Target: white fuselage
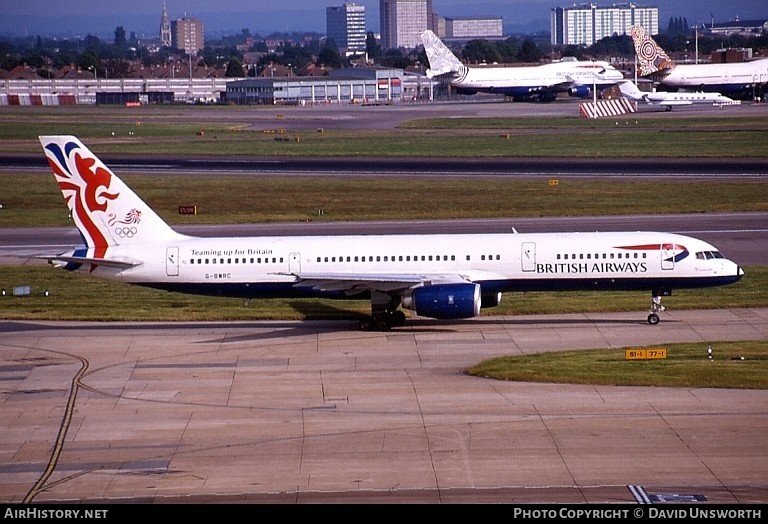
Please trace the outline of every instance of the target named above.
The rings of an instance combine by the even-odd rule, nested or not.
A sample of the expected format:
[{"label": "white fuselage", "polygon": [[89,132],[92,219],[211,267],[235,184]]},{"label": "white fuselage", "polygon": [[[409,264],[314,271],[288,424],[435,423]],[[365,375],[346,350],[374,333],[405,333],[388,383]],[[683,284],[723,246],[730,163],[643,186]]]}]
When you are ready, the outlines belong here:
[{"label": "white fuselage", "polygon": [[736,103],[733,99],[724,96],[719,93],[709,92],[653,92],[645,94],[644,98],[649,104],[670,105],[708,104],[714,105],[726,105]]},{"label": "white fuselage", "polygon": [[469,67],[463,66],[450,83],[455,87],[484,92],[495,92],[515,96],[523,96],[545,91],[564,91],[573,86],[600,86],[611,85],[623,79],[623,74],[606,62],[586,62],[567,61],[535,66],[505,67],[481,66]]},{"label": "white fuselage", "polygon": [[[437,283],[473,282],[481,284],[483,294],[520,290],[603,289],[664,289],[707,286],[733,282],[741,276],[737,264],[719,256],[714,247],[698,239],[669,233],[639,232],[635,233],[580,233],[327,236],[215,238],[188,238],[170,245],[150,245],[141,250],[143,264],[127,269],[96,267],[93,275],[172,290],[238,296],[322,296],[333,293],[333,282],[343,282],[346,289],[354,281],[378,281]],[[107,253],[110,257],[137,256],[135,247],[122,253],[119,246]],[[316,280],[324,284],[315,288],[297,285]],[[92,271],[86,263],[82,269]]]},{"label": "white fuselage", "polygon": [[723,64],[678,64],[667,73],[663,73],[659,80],[660,85],[679,89],[716,91],[725,94],[739,92],[768,83],[768,58],[750,62]]}]

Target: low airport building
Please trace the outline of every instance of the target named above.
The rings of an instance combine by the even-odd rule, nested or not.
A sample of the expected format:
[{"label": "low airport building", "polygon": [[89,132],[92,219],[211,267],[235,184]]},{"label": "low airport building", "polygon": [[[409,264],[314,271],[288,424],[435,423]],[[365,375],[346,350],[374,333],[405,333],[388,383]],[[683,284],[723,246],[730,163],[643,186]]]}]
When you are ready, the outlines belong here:
[{"label": "low airport building", "polygon": [[314,77],[207,78],[203,79],[34,79],[20,80],[0,79],[0,106],[14,105],[125,104],[215,103],[222,102],[245,105],[274,104],[299,105],[341,103],[377,104],[419,100],[432,100],[437,83],[421,74],[412,74],[396,68],[348,68],[331,71],[328,76]]},{"label": "low airport building", "polygon": [[328,76],[318,77],[268,77],[244,79],[227,83],[225,97],[227,103],[246,105],[272,104],[299,105],[306,105],[336,103],[354,103],[367,104],[394,103],[429,95],[430,81],[425,77],[420,85],[410,77],[406,83],[406,75],[402,69],[379,68],[346,68],[332,71]]}]

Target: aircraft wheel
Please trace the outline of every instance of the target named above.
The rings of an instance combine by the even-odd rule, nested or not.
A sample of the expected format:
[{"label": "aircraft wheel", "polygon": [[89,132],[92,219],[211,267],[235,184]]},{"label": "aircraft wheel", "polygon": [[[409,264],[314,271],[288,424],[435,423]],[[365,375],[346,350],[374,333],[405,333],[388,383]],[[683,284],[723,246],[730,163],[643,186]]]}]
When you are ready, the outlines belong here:
[{"label": "aircraft wheel", "polygon": [[660,321],[660,320],[659,316],[655,313],[651,313],[650,315],[649,313],[647,320],[650,325],[657,325]]},{"label": "aircraft wheel", "polygon": [[404,312],[400,311],[394,311],[391,316],[391,325],[397,327],[405,325],[406,321],[406,317]]},{"label": "aircraft wheel", "polygon": [[364,318],[359,321],[359,329],[362,331],[370,331],[372,328],[372,318]]}]

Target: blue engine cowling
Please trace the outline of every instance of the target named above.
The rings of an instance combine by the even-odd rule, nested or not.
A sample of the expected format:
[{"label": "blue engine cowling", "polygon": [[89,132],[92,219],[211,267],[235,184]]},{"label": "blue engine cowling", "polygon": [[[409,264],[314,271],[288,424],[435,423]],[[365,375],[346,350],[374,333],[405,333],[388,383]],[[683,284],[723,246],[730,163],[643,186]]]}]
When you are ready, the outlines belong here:
[{"label": "blue engine cowling", "polygon": [[585,98],[591,94],[591,87],[584,85],[580,85],[569,88],[568,92],[570,96],[575,97],[580,97]]},{"label": "blue engine cowling", "polygon": [[403,307],[413,310],[420,316],[438,319],[456,319],[469,318],[479,315],[481,305],[480,284],[462,283],[460,284],[445,284],[424,286],[414,289],[409,296],[403,297]]}]

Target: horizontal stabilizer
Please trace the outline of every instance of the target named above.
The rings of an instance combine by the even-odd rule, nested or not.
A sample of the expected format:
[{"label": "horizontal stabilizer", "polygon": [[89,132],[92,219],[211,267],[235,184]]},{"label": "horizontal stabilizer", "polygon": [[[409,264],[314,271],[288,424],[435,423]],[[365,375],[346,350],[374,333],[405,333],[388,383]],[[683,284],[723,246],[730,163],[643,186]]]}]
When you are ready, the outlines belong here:
[{"label": "horizontal stabilizer", "polygon": [[48,256],[39,256],[35,258],[46,260],[55,266],[62,266],[69,263],[80,264],[90,264],[121,269],[126,269],[142,265],[143,261],[136,260],[125,258],[118,259],[110,258],[104,258],[86,257],[70,255],[52,255]]}]

